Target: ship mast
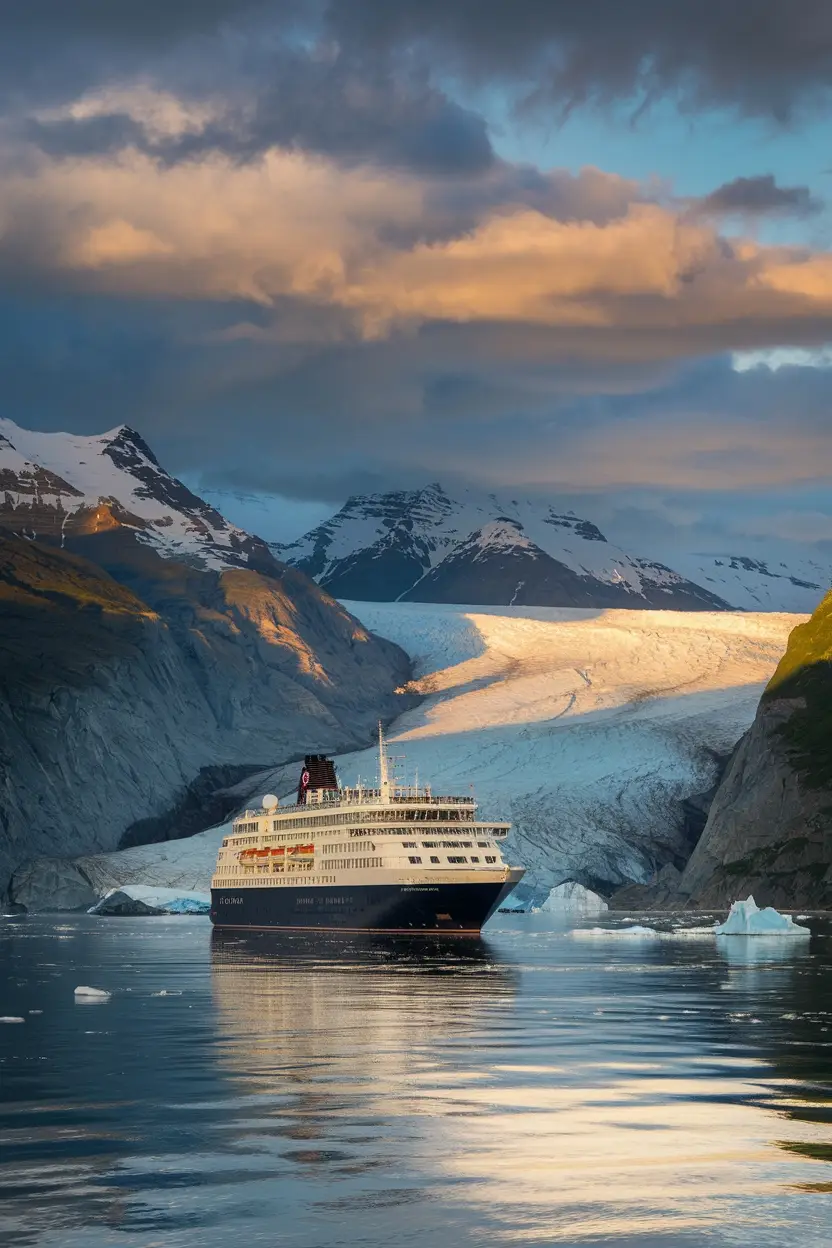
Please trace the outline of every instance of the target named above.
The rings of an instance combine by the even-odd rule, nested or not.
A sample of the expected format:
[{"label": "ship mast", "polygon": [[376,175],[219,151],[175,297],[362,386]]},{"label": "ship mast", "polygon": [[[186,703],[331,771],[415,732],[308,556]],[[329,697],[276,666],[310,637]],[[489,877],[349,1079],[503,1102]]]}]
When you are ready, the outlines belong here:
[{"label": "ship mast", "polygon": [[378,725],[379,745],[379,779],[380,783],[381,799],[384,804],[389,804],[390,800],[390,784],[388,770],[388,762],[385,750],[385,745],[381,721],[380,720]]}]

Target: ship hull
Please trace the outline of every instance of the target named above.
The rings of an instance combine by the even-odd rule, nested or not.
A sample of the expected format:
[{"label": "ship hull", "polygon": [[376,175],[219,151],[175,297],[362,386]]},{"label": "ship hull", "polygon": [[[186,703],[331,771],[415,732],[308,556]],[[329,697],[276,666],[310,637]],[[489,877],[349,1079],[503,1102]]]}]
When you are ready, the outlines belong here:
[{"label": "ship hull", "polygon": [[280,887],[212,888],[210,918],[217,928],[301,931],[383,932],[409,934],[445,932],[466,935],[478,933],[523,873],[512,871],[509,880],[411,885],[399,884],[380,884],[302,887]]}]

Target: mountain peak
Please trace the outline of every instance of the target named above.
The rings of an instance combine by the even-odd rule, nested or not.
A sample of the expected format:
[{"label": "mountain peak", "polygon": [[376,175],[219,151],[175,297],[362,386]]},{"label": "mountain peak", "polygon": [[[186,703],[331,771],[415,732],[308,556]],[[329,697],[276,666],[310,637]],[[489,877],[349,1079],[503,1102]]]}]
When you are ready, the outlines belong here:
[{"label": "mountain peak", "polygon": [[279,548],[284,557],[338,597],[382,601],[396,600],[567,606],[582,605],[700,609],[725,608],[725,601],[662,565],[646,563],[612,545],[591,521],[512,494],[481,494],[467,488],[454,498],[437,481],[420,489],[351,497],[341,511],[293,544]]},{"label": "mountain peak", "polygon": [[96,437],[26,430],[5,419],[0,422],[0,479],[4,488],[0,506],[0,529],[58,541],[62,546],[73,535],[100,531],[103,516],[111,517],[107,527],[128,527],[140,542],[151,546],[164,558],[175,558],[198,567],[218,570],[252,565],[275,570],[275,560],[265,543],[235,526],[163,469],[150,447],[136,430],[125,424]]},{"label": "mountain peak", "polygon": [[130,448],[152,464],[160,467],[158,459],[140,433],[126,423],[110,431],[102,437],[102,441],[106,441],[105,453],[112,455],[113,448],[126,450]]}]

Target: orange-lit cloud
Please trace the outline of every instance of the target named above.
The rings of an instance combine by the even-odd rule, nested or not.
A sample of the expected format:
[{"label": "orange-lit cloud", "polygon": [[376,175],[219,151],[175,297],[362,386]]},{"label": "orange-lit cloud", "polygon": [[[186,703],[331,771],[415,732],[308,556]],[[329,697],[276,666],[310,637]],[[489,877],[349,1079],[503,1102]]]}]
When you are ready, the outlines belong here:
[{"label": "orange-lit cloud", "polygon": [[274,150],[259,162],[239,166],[219,157],[165,167],[133,151],[115,159],[39,160],[35,167],[9,176],[0,188],[0,220],[12,246],[23,222],[34,268],[45,264],[30,230],[33,219],[49,237],[49,279],[122,295],[251,300],[266,307],[287,296],[318,307],[347,311],[358,333],[371,338],[431,321],[516,324],[565,331],[573,355],[614,354],[609,337],[642,335],[632,354],[663,355],[662,340],[671,334],[678,354],[766,343],[813,341],[832,330],[832,254],[725,241],[713,226],[664,204],[635,201],[608,220],[566,220],[520,203],[488,206],[468,230],[423,242],[419,237],[435,231],[428,183],[413,176],[363,168],[345,169],[319,157]]}]

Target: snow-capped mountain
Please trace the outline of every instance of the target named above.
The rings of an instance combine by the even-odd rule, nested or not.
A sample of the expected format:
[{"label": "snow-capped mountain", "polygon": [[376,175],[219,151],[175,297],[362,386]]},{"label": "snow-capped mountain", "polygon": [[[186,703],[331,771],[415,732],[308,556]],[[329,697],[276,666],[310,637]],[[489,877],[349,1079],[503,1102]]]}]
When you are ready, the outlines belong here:
[{"label": "snow-capped mountain", "polygon": [[800,613],[812,613],[832,584],[832,559],[825,559],[813,551],[795,545],[797,549],[779,550],[765,556],[733,553],[719,554],[678,554],[673,561],[678,570],[740,609],[752,611],[774,611]]},{"label": "snow-capped mountain", "polygon": [[463,490],[453,499],[437,483],[424,489],[350,498],[339,513],[292,544],[272,546],[279,557],[306,572],[336,597],[368,601],[414,601],[516,605],[665,608],[703,610],[724,609],[728,604],[716,591],[708,590],[660,563],[633,556],[610,543],[592,522],[528,500]]},{"label": "snow-capped mountain", "polygon": [[30,536],[42,536],[63,542],[67,537],[97,533],[120,526],[133,531],[140,542],[153,547],[160,555],[206,569],[252,566],[258,562],[274,563],[266,543],[234,525],[164,470],[139,434],[125,425],[98,436],[83,437],[65,433],[47,433],[25,430],[8,420],[0,420],[0,527]]}]

